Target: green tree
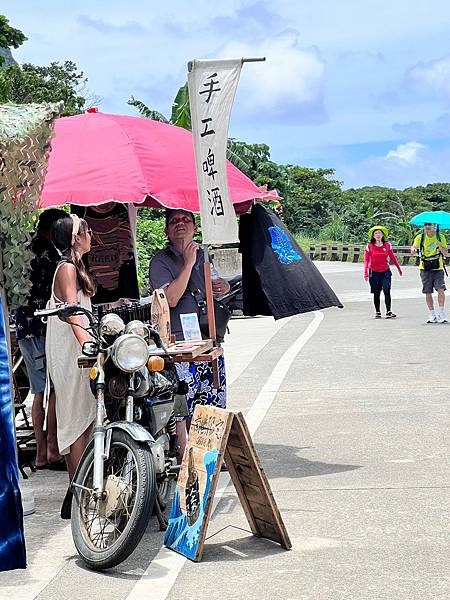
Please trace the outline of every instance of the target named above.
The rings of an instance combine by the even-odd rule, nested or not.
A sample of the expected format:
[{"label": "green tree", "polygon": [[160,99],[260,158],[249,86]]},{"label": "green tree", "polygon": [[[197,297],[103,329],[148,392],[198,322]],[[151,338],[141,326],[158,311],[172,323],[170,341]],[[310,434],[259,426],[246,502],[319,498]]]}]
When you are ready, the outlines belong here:
[{"label": "green tree", "polygon": [[127,103],[132,106],[136,108],[139,112],[141,116],[152,120],[165,123],[169,123],[168,119],[161,113],[155,110],[152,110],[141,101],[131,96]]},{"label": "green tree", "polygon": [[[23,32],[10,26],[9,21],[4,15],[0,15],[0,48],[7,49],[15,48],[16,49],[26,41],[27,39]],[[2,66],[5,61],[4,57],[0,55],[0,66]]]},{"label": "green tree", "polygon": [[138,211],[136,237],[138,264],[138,278],[140,290],[145,296],[149,291],[149,283],[148,274],[150,261],[154,254],[165,247],[167,240],[165,234],[165,220],[160,210],[144,208]]},{"label": "green tree", "polygon": [[330,222],[333,212],[337,210],[340,204],[342,191],[340,182],[334,179],[334,169],[314,169],[296,166],[287,166],[286,171],[286,180],[283,207],[283,217],[288,227],[292,232],[312,235]]},{"label": "green tree", "polygon": [[83,88],[88,80],[73,61],[66,60],[63,64],[54,61],[48,66],[36,66],[28,63],[21,66],[17,65],[10,65],[0,71],[0,103],[11,102],[19,104],[53,102],[64,101],[64,117],[81,113],[85,104],[85,98],[83,94]]},{"label": "green tree", "polygon": [[191,118],[187,83],[180,87],[174,100],[172,105],[171,116],[169,119],[159,112],[150,108],[141,101],[131,96],[131,98],[126,102],[137,109],[141,116],[157,121],[167,123],[191,130]]},{"label": "green tree", "polygon": [[420,196],[425,201],[431,203],[433,210],[441,210],[450,211],[450,183],[433,183],[425,186],[420,186],[413,188],[406,188],[403,193],[411,192],[415,195]]},{"label": "green tree", "polygon": [[409,220],[416,214],[425,210],[432,210],[433,206],[420,187],[414,188],[408,188],[402,191],[396,189],[376,186],[345,190],[342,195],[342,214],[349,231],[348,241],[353,242],[364,240],[370,227],[378,223],[387,225],[391,231],[390,238],[394,244],[406,245],[411,242],[414,232]]}]

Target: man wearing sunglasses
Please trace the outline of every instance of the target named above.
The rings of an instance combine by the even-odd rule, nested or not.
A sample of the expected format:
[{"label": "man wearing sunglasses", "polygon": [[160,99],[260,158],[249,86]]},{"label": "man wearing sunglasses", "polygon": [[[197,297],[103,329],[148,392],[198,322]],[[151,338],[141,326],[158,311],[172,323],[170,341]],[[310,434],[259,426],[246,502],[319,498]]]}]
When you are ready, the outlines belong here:
[{"label": "man wearing sunglasses", "polygon": [[[445,236],[436,231],[435,225],[431,223],[424,223],[424,231],[415,237],[411,251],[413,255],[419,255],[420,259],[420,274],[422,282],[422,291],[425,295],[426,302],[429,312],[428,323],[447,323],[445,311],[445,299],[444,258],[448,256],[447,244]],[[437,314],[435,310],[433,295],[435,289],[437,291],[439,308]]]}]

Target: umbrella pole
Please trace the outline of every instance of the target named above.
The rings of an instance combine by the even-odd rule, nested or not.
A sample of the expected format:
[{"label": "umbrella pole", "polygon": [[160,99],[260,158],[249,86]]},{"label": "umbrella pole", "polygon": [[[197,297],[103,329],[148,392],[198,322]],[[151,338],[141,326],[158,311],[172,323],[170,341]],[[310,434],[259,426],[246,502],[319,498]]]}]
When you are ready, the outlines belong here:
[{"label": "umbrella pole", "polygon": [[209,258],[209,254],[208,245],[204,244],[203,246],[204,254],[204,267],[205,285],[206,295],[207,311],[209,332],[209,336],[211,340],[216,340],[216,328],[215,324],[214,303],[212,286],[211,269]]}]

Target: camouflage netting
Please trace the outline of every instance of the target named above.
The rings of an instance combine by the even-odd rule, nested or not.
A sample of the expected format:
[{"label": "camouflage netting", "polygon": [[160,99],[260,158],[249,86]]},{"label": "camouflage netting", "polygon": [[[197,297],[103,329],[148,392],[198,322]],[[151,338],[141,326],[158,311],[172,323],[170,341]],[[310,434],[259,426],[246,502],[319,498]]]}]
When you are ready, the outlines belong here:
[{"label": "camouflage netting", "polygon": [[9,306],[15,308],[23,304],[30,290],[29,267],[31,259],[30,245],[32,228],[46,171],[54,120],[62,110],[62,102],[53,104],[36,104],[20,105],[8,104],[0,105],[0,249],[2,253],[4,281]]}]

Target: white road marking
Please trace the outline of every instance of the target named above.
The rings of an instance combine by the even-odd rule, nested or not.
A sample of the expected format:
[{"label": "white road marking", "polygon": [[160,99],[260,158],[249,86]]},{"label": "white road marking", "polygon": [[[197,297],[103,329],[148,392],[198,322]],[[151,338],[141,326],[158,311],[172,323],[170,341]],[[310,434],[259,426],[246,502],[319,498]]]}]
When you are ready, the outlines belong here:
[{"label": "white road marking", "polygon": [[[238,319],[231,324],[237,335],[229,336],[226,343],[227,363],[227,380],[229,387],[250,364],[256,356],[272,339],[281,328],[285,326],[292,317],[276,321],[271,316],[252,319]],[[17,588],[17,600],[32,600],[45,589],[64,567],[65,563],[74,553],[70,524],[60,530],[57,535],[42,543],[37,552],[29,555],[28,560],[27,575],[28,579],[27,583]],[[184,557],[179,557],[170,551],[167,562],[161,561],[161,571],[163,575],[172,565],[171,559],[175,560],[175,569],[177,559],[184,561]],[[222,473],[219,479],[218,488],[218,498],[223,494],[229,483],[229,479],[227,473]],[[0,598],[4,590],[7,597],[6,588],[1,585],[2,578],[0,573]],[[242,339],[251,339],[253,344],[242,345]]]},{"label": "white road marking", "polygon": [[227,545],[223,545],[222,548],[238,556],[246,558],[248,555],[231,547]]},{"label": "white road marking", "polygon": [[[73,544],[71,540],[71,530],[69,524],[53,535],[48,541],[44,539],[42,541],[42,547],[32,556],[28,557],[27,575],[32,582],[24,586],[18,585],[14,587],[13,595],[15,600],[33,600],[41,593],[58,574],[63,568],[74,552]],[[0,586],[0,598],[7,598],[7,588]]]},{"label": "white road marking", "polygon": [[[252,437],[266,415],[282,383],[294,361],[305,345],[317,330],[324,317],[322,312],[314,312],[314,318],[292,346],[290,346],[278,361],[268,379],[245,418]],[[127,598],[127,600],[139,600],[150,597],[154,600],[165,600],[173,587],[179,574],[187,559],[163,546],[150,564]],[[230,482],[230,476],[226,473],[221,473],[218,488],[215,494],[213,512]]]}]

